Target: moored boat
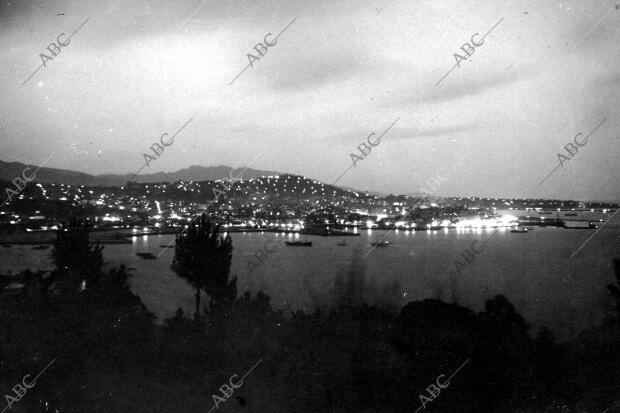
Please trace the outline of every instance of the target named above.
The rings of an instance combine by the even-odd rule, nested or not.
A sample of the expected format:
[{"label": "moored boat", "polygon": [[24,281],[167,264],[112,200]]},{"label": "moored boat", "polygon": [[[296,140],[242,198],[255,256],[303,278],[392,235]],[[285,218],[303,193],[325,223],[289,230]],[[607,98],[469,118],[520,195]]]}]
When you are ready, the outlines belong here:
[{"label": "moored boat", "polygon": [[136,255],[144,259],[155,259],[156,257],[156,256],[149,252],[144,252],[140,253],[136,253]]},{"label": "moored boat", "polygon": [[384,247],[389,245],[392,243],[389,241],[375,241],[377,242],[373,242],[369,243],[373,246],[378,247]]},{"label": "moored boat", "polygon": [[561,223],[563,227],[569,229],[589,229],[594,228],[590,225],[590,221],[577,221],[565,220]]},{"label": "moored boat", "polygon": [[308,247],[312,246],[312,241],[304,241],[298,240],[300,241],[285,241],[285,244],[288,246],[304,246]]}]

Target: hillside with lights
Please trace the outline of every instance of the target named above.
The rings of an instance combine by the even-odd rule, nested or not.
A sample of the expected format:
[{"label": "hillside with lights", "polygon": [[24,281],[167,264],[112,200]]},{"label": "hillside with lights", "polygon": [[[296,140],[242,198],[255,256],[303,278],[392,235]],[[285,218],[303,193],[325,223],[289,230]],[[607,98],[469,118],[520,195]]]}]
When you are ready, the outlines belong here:
[{"label": "hillside with lights", "polygon": [[[470,197],[440,197],[426,198],[403,195],[380,196],[337,187],[299,175],[281,174],[234,180],[227,179],[149,183],[130,182],[123,186],[92,186],[34,182],[26,186],[19,196],[5,204],[0,214],[0,231],[5,233],[53,230],[72,216],[78,216],[90,222],[94,229],[113,229],[140,233],[177,231],[199,214],[206,213],[213,220],[232,230],[269,229],[301,230],[317,226],[375,228],[429,229],[469,227],[490,227],[502,225],[564,225],[565,221],[581,220],[580,224],[597,226],[611,212],[617,208],[617,204],[534,199],[519,200]],[[6,188],[11,183],[0,181]]]}]

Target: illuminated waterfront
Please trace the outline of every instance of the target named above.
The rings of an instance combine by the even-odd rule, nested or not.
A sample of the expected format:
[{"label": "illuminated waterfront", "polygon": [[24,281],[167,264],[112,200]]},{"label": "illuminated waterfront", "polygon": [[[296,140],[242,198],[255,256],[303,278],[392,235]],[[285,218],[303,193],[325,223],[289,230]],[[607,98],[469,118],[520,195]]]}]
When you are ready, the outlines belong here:
[{"label": "illuminated waterfront", "polygon": [[[505,294],[530,323],[537,327],[545,325],[567,334],[572,320],[575,332],[601,317],[606,297],[605,286],[614,280],[611,258],[620,245],[620,231],[613,223],[599,232],[585,254],[581,254],[570,261],[568,257],[594,230],[570,230],[552,227],[538,228],[528,234],[515,234],[503,228],[488,242],[483,253],[455,279],[450,279],[453,262],[474,239],[483,242],[495,231],[491,229],[447,229],[435,231],[392,231],[385,238],[394,243],[386,248],[376,248],[362,261],[365,268],[368,301],[388,301],[402,305],[412,300],[427,298],[440,298],[450,301],[453,294],[460,304],[479,311],[485,300],[496,294]],[[355,253],[360,259],[370,248],[369,243],[383,237],[387,232],[362,230],[359,237],[347,237],[347,246],[336,246],[343,238],[310,236],[312,248],[292,248],[279,245],[264,263],[248,274],[248,263],[266,241],[288,239],[295,236],[272,233],[231,233],[234,249],[231,273],[239,275],[238,290],[263,290],[271,296],[274,308],[288,311],[326,306],[337,273],[347,271]],[[158,260],[141,260],[136,252],[150,252],[156,255],[173,239],[172,235],[133,237],[131,245],[106,245],[103,253],[107,263],[135,268],[130,283],[147,307],[161,318],[171,316],[179,306],[189,311],[193,304],[193,291],[184,281],[175,276],[169,267],[174,249],[166,249]],[[11,248],[1,248],[2,270],[25,268],[51,268],[49,257],[50,250],[32,250],[31,246],[16,245]]]}]

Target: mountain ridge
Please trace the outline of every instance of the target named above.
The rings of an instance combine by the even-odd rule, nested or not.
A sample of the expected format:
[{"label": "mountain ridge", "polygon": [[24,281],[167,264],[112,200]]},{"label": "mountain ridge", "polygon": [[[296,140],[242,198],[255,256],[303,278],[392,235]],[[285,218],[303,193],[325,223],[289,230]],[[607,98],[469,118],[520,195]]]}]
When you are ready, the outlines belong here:
[{"label": "mountain ridge", "polygon": [[[243,171],[242,176],[246,179],[272,175],[283,175],[279,172],[258,170],[250,168],[234,168],[222,165],[212,166],[191,165],[191,166],[172,172],[160,172],[149,174],[108,174],[94,175],[66,169],[42,167],[36,172],[36,181],[43,183],[54,183],[70,185],[99,186],[124,186],[130,179],[134,182],[145,183],[187,181],[203,181],[230,178],[229,172],[233,171],[232,175],[236,177]],[[31,175],[38,166],[17,162],[7,162],[0,160],[0,180],[11,181],[21,176],[26,167],[30,168],[26,175]]]},{"label": "mountain ridge", "polygon": [[[186,181],[211,181],[228,178],[231,170],[234,177],[238,177],[243,169],[243,178],[248,179],[264,176],[283,175],[297,175],[289,173],[273,171],[266,171],[249,168],[245,169],[241,167],[233,168],[225,165],[209,166],[193,165],[173,172],[160,172],[149,174],[107,174],[93,175],[82,172],[57,168],[41,167],[36,174],[35,181],[43,183],[53,183],[69,185],[99,186],[108,187],[124,187],[131,178],[133,182],[142,183],[148,183]],[[39,167],[33,164],[26,164],[19,162],[7,162],[0,160],[0,180],[10,182],[17,178],[21,178],[25,168],[31,168],[24,175],[29,176]],[[382,197],[391,196],[407,196],[417,198],[423,198],[422,193],[393,194],[380,191],[362,190],[345,186],[338,188],[355,192],[366,193]],[[470,198],[472,197],[435,194],[431,198]],[[577,200],[583,202],[618,203],[618,200]],[[487,198],[477,196],[475,198]]]}]

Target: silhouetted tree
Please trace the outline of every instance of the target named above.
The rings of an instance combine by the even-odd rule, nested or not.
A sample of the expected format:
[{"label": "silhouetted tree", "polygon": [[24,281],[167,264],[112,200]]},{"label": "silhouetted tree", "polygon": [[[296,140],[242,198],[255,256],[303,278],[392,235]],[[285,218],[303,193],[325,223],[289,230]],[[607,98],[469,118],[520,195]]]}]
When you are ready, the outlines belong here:
[{"label": "silhouetted tree", "polygon": [[[613,296],[616,300],[617,322],[620,327],[620,289],[616,286],[612,284],[608,284],[607,289]],[[618,286],[620,286],[620,259],[614,259],[615,274]]]},{"label": "silhouetted tree", "polygon": [[54,274],[54,279],[60,281],[63,287],[72,289],[85,288],[89,285],[97,281],[101,273],[101,269],[103,265],[103,247],[97,242],[93,244],[89,242],[89,236],[86,224],[78,221],[75,218],[71,220],[69,225],[63,224],[57,232],[57,238],[52,251],[52,260],[56,267]]},{"label": "silhouetted tree", "polygon": [[190,223],[187,232],[176,239],[175,254],[171,268],[178,276],[185,279],[196,291],[196,303],[195,318],[200,317],[200,291],[203,290],[209,295],[211,300],[210,304],[211,310],[227,303],[233,303],[237,296],[236,285],[236,277],[229,279],[232,256],[232,241],[229,235],[223,236],[219,235],[219,225],[212,224],[203,214],[199,221]]},{"label": "silhouetted tree", "polygon": [[335,306],[338,310],[344,307],[358,306],[366,302],[365,301],[366,285],[365,268],[362,261],[360,248],[355,248],[353,252],[352,259],[348,269],[341,268],[337,274],[334,281],[333,296],[335,302]]}]

